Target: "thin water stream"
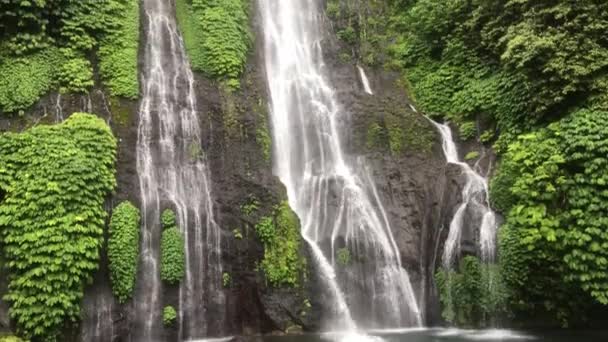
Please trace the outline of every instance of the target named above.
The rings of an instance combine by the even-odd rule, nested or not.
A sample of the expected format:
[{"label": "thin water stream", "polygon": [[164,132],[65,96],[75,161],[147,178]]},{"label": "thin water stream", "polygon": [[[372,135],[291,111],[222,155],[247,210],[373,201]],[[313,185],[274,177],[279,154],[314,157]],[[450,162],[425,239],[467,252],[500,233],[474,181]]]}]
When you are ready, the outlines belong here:
[{"label": "thin water stream", "polygon": [[207,324],[211,319],[207,313],[209,306],[222,307],[224,299],[221,288],[220,231],[214,218],[209,171],[201,142],[201,132],[194,88],[194,78],[186,57],[182,39],[177,29],[172,2],[161,0],[143,0],[146,28],[142,85],[142,99],[140,103],[137,148],[137,168],[141,192],[142,229],[141,234],[141,257],[137,289],[134,301],[135,308],[133,336],[135,341],[161,341],[162,306],[168,304],[164,302],[160,275],[160,244],[161,228],[159,220],[162,211],[168,207],[174,210],[185,241],[186,273],[179,290],[179,332],[181,340],[204,337],[208,335]]},{"label": "thin water stream", "polygon": [[465,181],[462,191],[462,199],[450,223],[448,236],[446,241],[442,258],[443,265],[447,270],[452,268],[459,254],[463,229],[464,225],[475,226],[479,227],[479,251],[484,262],[493,262],[496,252],[496,236],[497,232],[496,215],[489,205],[488,181],[476,171],[466,162],[461,161],[449,125],[441,124],[429,119],[438,130],[442,138],[443,152],[448,163],[458,165],[462,171]]}]

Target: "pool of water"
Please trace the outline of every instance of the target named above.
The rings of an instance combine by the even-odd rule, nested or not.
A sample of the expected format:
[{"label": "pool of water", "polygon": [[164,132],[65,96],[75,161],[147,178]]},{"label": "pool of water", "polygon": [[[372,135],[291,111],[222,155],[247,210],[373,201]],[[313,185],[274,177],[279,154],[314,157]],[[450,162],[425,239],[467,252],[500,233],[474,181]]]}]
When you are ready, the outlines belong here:
[{"label": "pool of water", "polygon": [[581,331],[554,331],[532,332],[505,330],[472,330],[450,329],[409,329],[410,330],[377,331],[364,334],[344,334],[336,333],[282,336],[244,337],[231,339],[232,341],[247,342],[470,342],[521,341],[550,342],[608,342],[608,331],[595,331],[591,332]]}]

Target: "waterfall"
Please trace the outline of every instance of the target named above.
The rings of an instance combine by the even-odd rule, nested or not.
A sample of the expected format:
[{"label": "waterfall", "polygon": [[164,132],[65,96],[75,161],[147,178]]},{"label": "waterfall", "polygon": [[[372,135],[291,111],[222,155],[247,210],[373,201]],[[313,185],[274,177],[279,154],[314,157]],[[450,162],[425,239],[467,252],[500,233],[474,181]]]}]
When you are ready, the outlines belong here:
[{"label": "waterfall", "polygon": [[364,90],[367,94],[373,95],[374,94],[371,88],[370,83],[363,68],[362,67],[358,65],[357,67],[358,69],[362,84],[363,84]]},{"label": "waterfall", "polygon": [[435,125],[442,137],[442,146],[445,157],[448,163],[459,166],[465,179],[465,183],[462,192],[462,201],[459,205],[450,223],[448,236],[445,245],[442,260],[444,268],[451,269],[459,254],[461,237],[464,224],[475,225],[475,219],[478,219],[479,235],[479,249],[481,256],[483,262],[492,262],[495,256],[497,227],[495,214],[491,208],[489,202],[488,183],[486,178],[482,176],[466,163],[460,160],[450,127],[444,124],[440,124],[435,121],[428,119]]},{"label": "waterfall", "polygon": [[63,121],[64,120],[63,109],[61,103],[62,99],[61,98],[61,92],[58,92],[56,98],[54,106],[55,108],[55,123],[59,123]]},{"label": "waterfall", "polygon": [[115,305],[113,295],[108,285],[103,287],[94,287],[90,293],[86,295],[83,301],[83,320],[81,324],[81,336],[80,340],[84,342],[104,342],[113,341],[114,337],[113,312]]},{"label": "waterfall", "polygon": [[[264,28],[266,72],[271,101],[271,116],[275,161],[275,172],[286,186],[290,204],[301,220],[301,235],[310,247],[318,272],[327,287],[335,312],[325,312],[330,323],[329,329],[348,330],[413,326],[421,325],[421,317],[407,271],[403,266],[387,215],[370,174],[361,158],[345,155],[341,145],[341,130],[348,118],[325,74],[326,67],[322,55],[322,16],[316,0],[287,1],[283,0],[259,0]],[[338,251],[347,251],[351,256],[351,265],[339,265],[336,261]]]},{"label": "waterfall", "polygon": [[186,274],[179,287],[179,322],[180,340],[207,336],[207,312],[212,305],[222,309],[224,300],[221,287],[220,230],[214,219],[209,174],[205,155],[201,145],[201,133],[198,118],[193,75],[186,57],[183,42],[177,29],[172,2],[163,0],[144,0],[143,5],[147,26],[145,31],[144,68],[142,79],[142,99],[140,103],[137,145],[137,166],[141,195],[142,226],[138,286],[134,300],[135,309],[133,333],[136,341],[162,341],[162,307],[171,303],[164,302],[160,277],[160,214],[166,208],[174,209],[185,240]]}]

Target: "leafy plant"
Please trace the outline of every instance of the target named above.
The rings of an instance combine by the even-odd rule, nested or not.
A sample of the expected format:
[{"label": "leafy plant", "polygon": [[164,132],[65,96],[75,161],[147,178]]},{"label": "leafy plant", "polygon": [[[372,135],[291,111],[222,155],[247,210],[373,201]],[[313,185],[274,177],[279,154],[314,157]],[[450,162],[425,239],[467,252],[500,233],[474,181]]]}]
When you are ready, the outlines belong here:
[{"label": "leafy plant", "polygon": [[349,265],[351,261],[351,254],[349,249],[347,248],[342,248],[337,251],[337,258],[340,265],[345,266]]},{"label": "leafy plant", "polygon": [[471,151],[466,154],[464,158],[467,162],[468,161],[474,160],[479,158],[480,154],[478,151]]},{"label": "leafy plant", "polygon": [[477,128],[476,127],[475,122],[469,121],[466,122],[459,124],[459,128],[460,138],[465,141],[468,140],[472,139],[476,136],[477,132]]},{"label": "leafy plant", "polygon": [[12,336],[0,336],[0,342],[25,342],[25,341],[18,337],[14,336],[10,335]]},{"label": "leafy plant", "polygon": [[87,92],[93,85],[93,68],[89,58],[98,49],[100,73],[104,82],[114,95],[136,98],[138,94],[138,83],[137,60],[139,29],[139,2],[132,0],[81,1],[69,0],[54,1],[46,0],[33,1],[3,2],[0,7],[0,72],[3,76],[0,82],[0,111],[11,112],[29,107],[53,87],[60,86],[62,92]]},{"label": "leafy plant", "polygon": [[176,217],[175,212],[171,209],[166,209],[162,212],[161,217],[161,223],[163,228],[166,229],[173,228],[171,227],[176,227]]},{"label": "leafy plant", "polygon": [[163,212],[161,219],[164,229],[161,236],[161,279],[171,284],[177,284],[183,279],[185,272],[185,248],[182,234],[176,226],[175,221],[175,215],[173,211],[168,209]]},{"label": "leafy plant", "polygon": [[113,292],[117,297],[120,303],[123,303],[130,298],[135,286],[137,271],[139,248],[140,212],[131,202],[126,201],[119,204],[113,211],[109,227],[108,253],[110,276]]},{"label": "leafy plant", "polygon": [[106,216],[103,205],[106,197],[116,186],[115,171],[116,141],[104,121],[90,114],[75,113],[63,123],[55,126],[37,126],[19,134],[7,133],[0,135],[0,188],[5,195],[0,203],[0,233],[10,275],[8,292],[3,299],[10,303],[10,314],[17,326],[19,334],[23,337],[55,341],[66,321],[78,321],[80,317],[80,304],[85,283],[92,281],[93,272],[97,270]]},{"label": "leafy plant", "polygon": [[277,287],[285,286],[290,287],[296,287],[299,283],[300,276],[304,268],[304,261],[299,254],[300,242],[299,221],[296,215],[291,209],[285,200],[275,207],[272,216],[268,216],[262,217],[255,227],[257,235],[264,246],[264,258],[259,266],[263,271],[271,285]]},{"label": "leafy plant", "polygon": [[[504,212],[508,213],[501,242],[502,257],[507,282],[523,302],[529,301],[532,305],[520,306],[521,310],[535,311],[548,310],[566,326],[569,321],[578,319],[593,300],[604,305],[608,304],[607,270],[603,265],[608,259],[605,248],[600,247],[608,243],[608,237],[603,230],[607,210],[605,196],[608,182],[604,171],[608,158],[606,154],[608,135],[602,123],[608,118],[608,112],[581,110],[562,120],[536,132],[520,136],[518,140],[510,144],[498,173],[491,183],[491,192],[493,203]],[[534,305],[531,298],[543,298],[544,305]]]},{"label": "leafy plant", "polygon": [[222,281],[223,287],[227,288],[230,287],[231,283],[232,283],[232,279],[229,273],[225,272],[222,275]]},{"label": "leafy plant", "polygon": [[57,49],[51,48],[31,55],[16,57],[0,56],[0,95],[0,111],[7,112],[12,112],[29,107],[37,101],[40,97],[51,89],[56,83],[57,72],[56,66],[61,64],[61,55]]},{"label": "leafy plant", "polygon": [[494,319],[508,312],[507,305],[508,293],[500,274],[500,269],[495,265],[483,265],[475,256],[466,256],[461,260],[457,271],[440,269],[435,276],[440,295],[440,299],[442,306],[442,316],[449,322],[462,327],[488,327]]},{"label": "leafy plant", "polygon": [[165,306],[163,310],[163,324],[166,326],[172,326],[176,321],[177,317],[177,313],[174,307],[172,306]]},{"label": "leafy plant", "polygon": [[107,19],[110,23],[111,30],[108,33],[99,43],[99,70],[104,84],[109,88],[112,95],[116,96],[120,96],[132,99],[136,99],[139,95],[138,66],[138,60],[140,11],[139,6],[140,1],[130,0],[113,0],[108,5],[110,10]]},{"label": "leafy plant", "polygon": [[260,204],[258,199],[253,196],[250,196],[247,202],[241,206],[241,210],[242,214],[246,216],[250,216],[254,214],[259,208]]},{"label": "leafy plant", "polygon": [[247,3],[242,0],[220,0],[209,2],[202,0],[193,0],[189,2],[185,0],[178,0],[176,4],[178,20],[182,30],[186,46],[193,68],[204,72],[215,78],[227,80],[227,84],[233,89],[237,89],[239,85],[238,79],[244,69],[251,40],[248,25],[248,14]]}]

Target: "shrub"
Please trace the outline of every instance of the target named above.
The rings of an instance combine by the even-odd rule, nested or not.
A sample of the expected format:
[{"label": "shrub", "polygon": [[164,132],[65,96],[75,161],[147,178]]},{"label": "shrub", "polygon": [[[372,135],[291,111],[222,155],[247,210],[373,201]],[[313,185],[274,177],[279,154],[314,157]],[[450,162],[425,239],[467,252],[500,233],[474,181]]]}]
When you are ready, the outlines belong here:
[{"label": "shrub", "polygon": [[232,283],[232,279],[229,273],[225,272],[222,275],[222,281],[223,287],[227,288],[230,287],[231,283]]},{"label": "shrub", "polygon": [[21,338],[14,336],[0,336],[0,342],[24,342]]},{"label": "shrub", "polygon": [[460,140],[461,139],[465,141],[468,140],[475,138],[475,137],[477,133],[477,129],[475,123],[476,122],[468,121],[460,124],[459,125]]},{"label": "shrub", "polygon": [[175,215],[173,211],[168,209],[164,211],[161,218],[164,230],[161,237],[161,279],[171,284],[177,284],[183,279],[185,272],[185,248],[182,234],[176,226],[175,223]]},{"label": "shrub", "polygon": [[458,271],[440,269],[435,276],[439,291],[439,295],[442,306],[442,316],[447,321],[462,327],[487,327],[500,315],[507,313],[507,302],[508,294],[497,265],[484,265],[475,256],[466,256],[460,262]]},{"label": "shrub", "polygon": [[471,151],[466,154],[464,158],[467,162],[468,161],[474,160],[479,158],[480,154],[478,151]]},{"label": "shrub", "polygon": [[605,232],[608,208],[606,197],[608,189],[608,179],[606,175],[608,136],[604,123],[608,118],[608,112],[581,110],[536,132],[523,135],[511,143],[496,176],[491,183],[492,202],[507,215],[500,246],[505,278],[515,292],[518,303],[530,303],[519,308],[528,312],[549,311],[565,325],[580,318],[580,312],[584,312],[593,300],[604,305],[608,304],[607,266],[608,262],[608,238]]},{"label": "shrub", "polygon": [[169,326],[173,325],[176,321],[177,317],[177,313],[174,307],[170,306],[165,306],[163,310],[163,323],[165,326]]},{"label": "shrub", "polygon": [[165,209],[161,215],[161,219],[162,227],[165,229],[171,228],[176,226],[176,216],[173,210],[169,209]]},{"label": "shrub", "polygon": [[123,303],[130,298],[136,283],[139,248],[140,214],[139,210],[128,201],[120,204],[114,209],[109,228],[108,252],[110,275],[113,293],[116,295],[120,303]]},{"label": "shrub", "polygon": [[304,267],[304,261],[299,254],[300,242],[299,221],[296,215],[291,209],[285,200],[275,207],[272,216],[262,217],[255,227],[257,234],[264,246],[264,257],[260,266],[272,286],[280,287],[281,286],[294,287],[298,286],[300,275],[303,271]]},{"label": "shrub", "polygon": [[138,65],[139,25],[139,1],[132,0],[120,1],[122,2],[113,1],[113,7],[108,19],[111,23],[112,29],[100,42],[99,53],[99,70],[105,85],[109,88],[112,95],[125,97],[131,99],[135,99],[139,96]]},{"label": "shrub", "polygon": [[349,249],[347,248],[342,248],[337,251],[337,257],[339,264],[343,265],[341,266],[346,266],[350,264],[351,260],[351,254]]},{"label": "shrub", "polygon": [[89,88],[93,86],[93,72],[91,63],[82,55],[70,49],[65,48],[60,50],[64,61],[59,69],[57,78],[61,86],[61,92],[87,92]]},{"label": "shrub", "polygon": [[61,65],[61,56],[58,50],[50,47],[49,49],[29,55],[20,57],[16,57],[0,56],[0,95],[0,111],[11,112],[26,108],[34,104],[41,96],[49,91],[56,84],[57,69],[57,65]]},{"label": "shrub", "polygon": [[185,0],[178,0],[176,4],[178,19],[183,32],[186,46],[193,68],[204,72],[218,79],[226,79],[232,89],[238,88],[238,79],[244,69],[251,40],[248,25],[248,13],[246,3],[242,0],[218,0],[210,3],[202,0],[193,0],[190,4]]},{"label": "shrub", "polygon": [[10,314],[17,326],[19,334],[29,338],[54,341],[64,325],[64,321],[77,321],[80,317],[80,307],[85,283],[92,281],[93,272],[98,269],[99,251],[102,244],[106,213],[103,206],[106,197],[115,187],[115,167],[116,141],[104,121],[92,115],[77,112],[61,124],[53,126],[37,126],[21,134],[7,133],[0,136],[0,188],[5,191],[4,199],[0,204],[0,232],[10,276],[8,292],[3,299],[10,303]]}]

